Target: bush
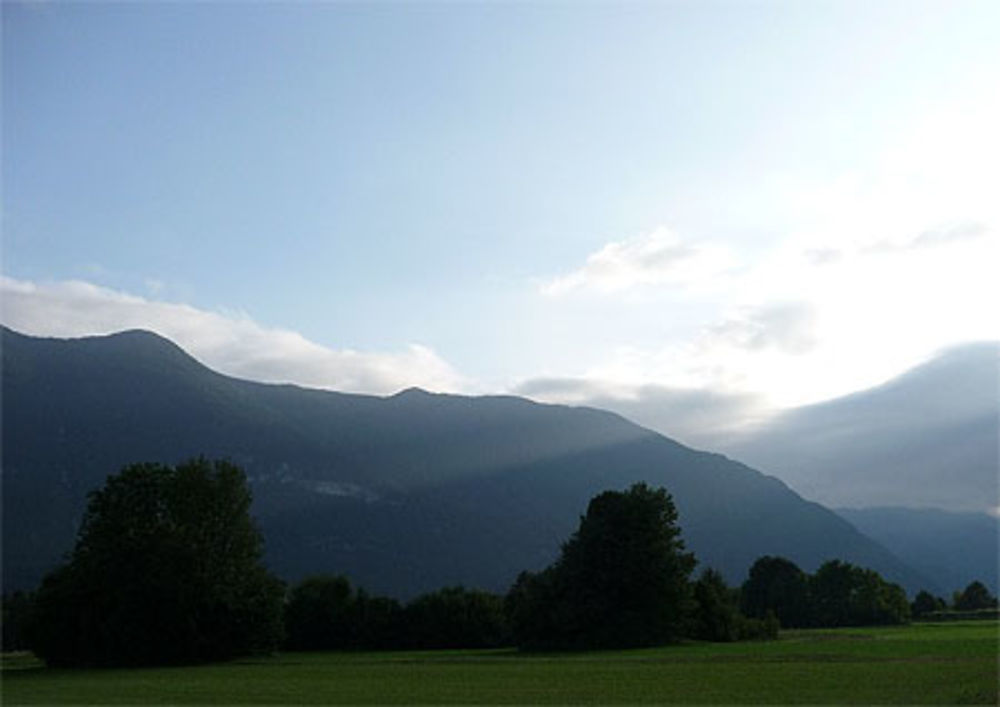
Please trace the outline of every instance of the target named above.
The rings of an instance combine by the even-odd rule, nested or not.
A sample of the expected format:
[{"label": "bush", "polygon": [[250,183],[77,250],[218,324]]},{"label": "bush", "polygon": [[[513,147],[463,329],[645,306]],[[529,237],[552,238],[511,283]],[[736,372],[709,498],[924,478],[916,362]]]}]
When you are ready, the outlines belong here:
[{"label": "bush", "polygon": [[420,596],[407,605],[403,613],[403,634],[407,647],[415,649],[486,648],[508,645],[510,633],[504,611],[503,598],[487,592],[467,589],[460,586],[443,589]]},{"label": "bush", "polygon": [[777,638],[780,627],[780,622],[774,613],[769,611],[764,618],[755,618],[737,615],[736,632],[737,640],[773,640]]},{"label": "bush", "polygon": [[452,587],[421,595],[404,607],[394,599],[369,595],[362,588],[354,592],[346,577],[325,575],[308,578],[292,589],[285,609],[286,647],[292,650],[346,650],[479,648],[496,647],[509,644],[510,637],[501,597],[483,591]]},{"label": "bush", "polygon": [[5,594],[2,598],[2,639],[0,639],[0,650],[7,651],[27,650],[31,619],[34,612],[34,596],[29,593],[17,591],[11,594]]},{"label": "bush", "polygon": [[306,579],[291,589],[285,608],[285,646],[292,650],[331,650],[355,648],[358,643],[358,622],[356,602],[349,581],[342,576],[314,576]]}]

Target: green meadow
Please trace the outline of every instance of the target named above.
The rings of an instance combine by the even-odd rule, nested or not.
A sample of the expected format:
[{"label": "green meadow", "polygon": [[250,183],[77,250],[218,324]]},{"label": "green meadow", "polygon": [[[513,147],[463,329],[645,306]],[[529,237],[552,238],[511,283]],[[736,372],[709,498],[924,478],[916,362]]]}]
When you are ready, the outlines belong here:
[{"label": "green meadow", "polygon": [[655,649],[565,654],[523,654],[512,650],[367,653],[286,653],[277,656],[202,666],[152,669],[58,670],[44,668],[29,654],[7,654],[3,659],[2,696],[4,705],[37,704],[685,704],[998,704],[999,623],[992,621],[915,624],[890,628],[784,631],[778,641],[728,644],[688,643]]}]

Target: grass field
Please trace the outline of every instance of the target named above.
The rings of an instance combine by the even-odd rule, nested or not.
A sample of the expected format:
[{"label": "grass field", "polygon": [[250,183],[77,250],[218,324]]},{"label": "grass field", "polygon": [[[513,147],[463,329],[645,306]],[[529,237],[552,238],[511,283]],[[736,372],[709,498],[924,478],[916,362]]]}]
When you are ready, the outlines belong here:
[{"label": "grass field", "polygon": [[783,632],[779,641],[763,643],[715,644],[694,643],[647,650],[569,654],[522,655],[512,651],[444,651],[409,653],[289,653],[274,657],[197,667],[117,670],[49,670],[27,655],[4,655],[2,678],[3,704],[638,704],[642,703],[791,704],[997,704],[1000,624],[992,621],[913,624],[907,627]]}]

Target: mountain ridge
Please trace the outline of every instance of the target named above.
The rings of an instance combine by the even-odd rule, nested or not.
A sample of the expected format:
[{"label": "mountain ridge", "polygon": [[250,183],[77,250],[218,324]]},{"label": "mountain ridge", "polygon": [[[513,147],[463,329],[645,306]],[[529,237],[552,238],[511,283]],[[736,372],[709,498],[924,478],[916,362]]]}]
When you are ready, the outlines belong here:
[{"label": "mountain ridge", "polygon": [[608,412],[591,408],[546,405],[513,396],[464,397],[408,390],[386,398],[244,381],[217,374],[162,337],[132,333],[72,340],[38,339],[3,329],[3,387],[4,583],[30,585],[68,549],[88,493],[126,464],[138,461],[173,463],[199,455],[227,457],[247,470],[255,495],[255,511],[267,542],[269,564],[290,580],[314,572],[344,572],[369,589],[404,596],[458,582],[503,591],[520,571],[548,565],[593,494],[639,481],[665,486],[674,496],[690,548],[735,583],[759,554],[786,554],[809,570],[834,556],[873,567],[910,588],[932,583],[828,509],[806,501],[778,480],[717,454],[696,451]]},{"label": "mountain ridge", "polygon": [[860,530],[887,548],[902,560],[924,574],[935,577],[940,585],[950,592],[959,591],[976,579],[987,585],[994,594],[1000,589],[1000,518],[982,513],[948,511],[936,508],[870,507],[866,508],[839,508],[834,510]]}]

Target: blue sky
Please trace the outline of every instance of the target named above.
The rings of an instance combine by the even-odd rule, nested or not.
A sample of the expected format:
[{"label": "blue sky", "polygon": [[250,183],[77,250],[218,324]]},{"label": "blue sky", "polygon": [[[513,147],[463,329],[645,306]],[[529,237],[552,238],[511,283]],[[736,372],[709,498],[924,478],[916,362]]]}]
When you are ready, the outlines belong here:
[{"label": "blue sky", "polygon": [[761,411],[828,398],[873,385],[958,342],[999,337],[993,304],[998,251],[1000,14],[995,3],[950,2],[372,3],[69,3],[3,3],[3,322],[30,334],[76,336],[140,326],[164,333],[214,368],[245,377],[383,394],[411,384],[462,392],[523,392],[545,400],[638,399],[648,390],[676,390],[721,402],[717,425],[737,424]]}]

